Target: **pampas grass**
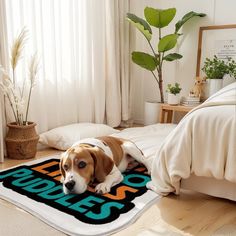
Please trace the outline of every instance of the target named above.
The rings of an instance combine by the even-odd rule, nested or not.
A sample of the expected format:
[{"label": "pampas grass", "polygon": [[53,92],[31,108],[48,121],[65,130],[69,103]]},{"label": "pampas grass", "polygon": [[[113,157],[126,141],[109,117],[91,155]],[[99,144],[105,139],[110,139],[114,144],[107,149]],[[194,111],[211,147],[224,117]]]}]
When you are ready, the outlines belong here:
[{"label": "pampas grass", "polygon": [[[27,122],[31,95],[33,86],[34,86],[38,70],[39,63],[36,54],[32,57],[30,62],[29,69],[29,91],[27,97],[27,104],[24,100],[25,84],[25,79],[22,86],[16,82],[15,76],[16,68],[22,56],[22,52],[24,48],[25,44],[27,40],[28,31],[24,27],[18,36],[14,41],[11,50],[11,61],[12,76],[8,75],[11,74],[7,72],[1,64],[0,67],[0,71],[3,76],[2,82],[0,82],[0,87],[7,98],[9,103],[17,125],[28,125],[28,120]],[[25,103],[27,105],[25,108]]]},{"label": "pampas grass", "polygon": [[30,101],[32,89],[34,87],[37,74],[39,66],[39,62],[36,52],[33,57],[32,55],[30,66],[29,64],[29,71],[30,77],[29,75],[30,84],[30,88],[28,98],[27,107],[26,112],[25,123],[27,123],[28,113]]},{"label": "pampas grass", "polygon": [[21,57],[22,52],[26,41],[27,40],[27,36],[28,32],[25,27],[24,27],[18,36],[15,40],[12,47],[11,54],[11,65],[13,70],[15,69]]}]

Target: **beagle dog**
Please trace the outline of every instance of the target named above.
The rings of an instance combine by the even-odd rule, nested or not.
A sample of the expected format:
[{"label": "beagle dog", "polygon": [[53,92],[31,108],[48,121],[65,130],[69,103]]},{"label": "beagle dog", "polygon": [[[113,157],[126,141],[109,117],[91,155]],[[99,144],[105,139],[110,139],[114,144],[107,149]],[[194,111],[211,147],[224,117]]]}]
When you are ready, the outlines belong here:
[{"label": "beagle dog", "polygon": [[86,191],[89,184],[95,181],[99,183],[95,186],[95,191],[100,194],[104,194],[110,191],[111,187],[122,182],[123,178],[121,172],[125,171],[130,161],[134,159],[143,164],[145,158],[142,152],[133,142],[126,140],[109,136],[102,137],[83,139],[76,143],[61,155],[60,168],[62,176],[63,190],[65,194],[74,193],[80,194]]}]

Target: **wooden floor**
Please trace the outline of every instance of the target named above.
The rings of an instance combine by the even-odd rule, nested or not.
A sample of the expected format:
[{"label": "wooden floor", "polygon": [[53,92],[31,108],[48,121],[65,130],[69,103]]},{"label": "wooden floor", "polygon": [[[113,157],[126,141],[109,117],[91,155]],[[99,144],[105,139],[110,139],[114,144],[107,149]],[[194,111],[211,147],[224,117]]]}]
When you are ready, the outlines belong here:
[{"label": "wooden floor", "polygon": [[[156,204],[151,207],[133,224],[120,232],[115,234],[117,236],[128,236],[138,235],[142,236],[151,235],[206,235],[236,235],[236,203],[226,200],[216,198],[190,191],[182,191],[180,196],[170,195],[159,200]],[[41,235],[53,236],[56,235],[64,235],[29,214],[2,200],[0,200],[0,235],[8,236]],[[23,163],[23,161],[10,160],[8,159],[2,164],[0,164],[0,169],[3,169]],[[37,158],[52,155],[59,152],[51,149],[52,150],[41,151],[37,153]]]}]

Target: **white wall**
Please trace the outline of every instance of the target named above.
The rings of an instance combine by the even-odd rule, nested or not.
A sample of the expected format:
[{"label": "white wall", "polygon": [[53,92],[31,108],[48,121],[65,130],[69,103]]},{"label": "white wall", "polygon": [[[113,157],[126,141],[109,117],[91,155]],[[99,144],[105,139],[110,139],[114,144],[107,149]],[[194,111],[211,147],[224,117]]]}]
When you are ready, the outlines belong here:
[{"label": "white wall", "polygon": [[[185,14],[190,11],[206,13],[208,15],[203,18],[194,18],[183,26],[182,31],[184,34],[179,42],[175,51],[183,55],[182,59],[176,62],[165,62],[163,70],[164,84],[164,88],[166,88],[167,83],[179,82],[183,88],[181,94],[182,96],[186,96],[193,85],[196,71],[197,53],[198,35],[199,27],[201,26],[227,24],[236,24],[236,15],[235,11],[236,7],[236,0],[230,0],[167,0],[131,0],[130,11],[131,12],[141,17],[144,17],[143,11],[146,6],[163,9],[173,7],[177,9],[176,15],[172,23],[163,30],[163,35],[173,33],[175,23]],[[159,89],[151,73],[139,67],[131,62],[131,75],[132,101],[132,118],[138,123],[142,123],[143,121],[144,102],[150,100],[159,100]],[[131,52],[135,50],[148,52],[150,50],[148,45],[142,34],[132,27],[131,28]],[[152,40],[152,44],[156,49],[157,43],[157,35],[155,35]],[[152,28],[155,34],[157,30],[153,26]]]}]

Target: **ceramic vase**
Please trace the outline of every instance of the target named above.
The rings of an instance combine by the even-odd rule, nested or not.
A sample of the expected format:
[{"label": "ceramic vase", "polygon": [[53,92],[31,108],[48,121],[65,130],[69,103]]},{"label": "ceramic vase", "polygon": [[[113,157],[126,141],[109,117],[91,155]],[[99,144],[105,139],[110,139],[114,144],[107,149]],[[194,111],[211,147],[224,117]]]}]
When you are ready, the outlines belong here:
[{"label": "ceramic vase", "polygon": [[168,93],[167,102],[169,105],[178,105],[180,101],[180,94],[175,94],[177,95],[170,93]]},{"label": "ceramic vase", "polygon": [[222,86],[224,87],[234,82],[236,82],[236,80],[233,76],[232,78],[229,74],[226,74],[223,78],[223,85]]},{"label": "ceramic vase", "polygon": [[212,96],[214,94],[218,91],[223,87],[223,79],[208,79],[208,97]]},{"label": "ceramic vase", "polygon": [[159,122],[160,105],[160,103],[156,102],[145,102],[144,117],[144,125],[149,125],[154,124]]}]

